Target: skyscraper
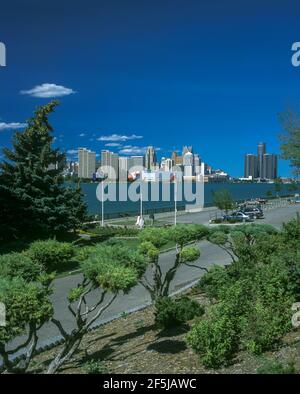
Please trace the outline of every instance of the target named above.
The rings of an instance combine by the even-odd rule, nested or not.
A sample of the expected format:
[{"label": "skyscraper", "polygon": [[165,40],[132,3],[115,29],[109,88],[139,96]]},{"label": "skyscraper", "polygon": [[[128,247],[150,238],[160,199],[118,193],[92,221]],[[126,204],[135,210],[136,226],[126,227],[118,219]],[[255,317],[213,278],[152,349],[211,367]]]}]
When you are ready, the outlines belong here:
[{"label": "skyscraper", "polygon": [[277,178],[277,155],[273,154],[264,154],[263,157],[263,178],[266,179],[273,179]]},{"label": "skyscraper", "polygon": [[144,169],[144,157],[142,156],[131,156],[129,159],[128,166],[129,172],[136,171],[142,172]]},{"label": "skyscraper", "polygon": [[128,178],[128,161],[129,161],[128,157],[119,157],[119,181],[122,182],[127,182]]},{"label": "skyscraper", "polygon": [[258,176],[258,158],[256,155],[252,154],[249,154],[245,155],[244,173],[244,177],[247,178],[252,177],[252,179],[257,178]]},{"label": "skyscraper", "polygon": [[79,148],[78,151],[78,158],[79,162],[78,167],[78,177],[81,178],[88,178],[92,179],[94,172],[95,174],[96,166],[96,153],[92,151],[85,148]]},{"label": "skyscraper", "polygon": [[272,180],[277,178],[277,154],[270,154],[266,153],[266,143],[260,142],[257,149],[257,156],[253,154],[249,154],[245,155],[244,175],[247,179],[250,175],[254,180],[254,178],[267,179]]},{"label": "skyscraper", "polygon": [[266,143],[262,142],[261,141],[258,145],[257,152],[258,163],[257,161],[258,169],[258,177],[260,178],[264,178],[263,173],[264,162],[263,164],[264,157],[265,152],[266,154]]},{"label": "skyscraper", "polygon": [[153,169],[156,163],[156,154],[155,150],[153,146],[149,146],[147,149],[145,157],[145,165],[146,169],[150,170]]},{"label": "skyscraper", "polygon": [[189,151],[188,151],[184,154],[183,158],[184,174],[184,176],[189,177],[193,176],[194,174],[194,161],[193,154]]},{"label": "skyscraper", "polygon": [[172,153],[172,157],[171,157],[173,161],[173,165],[182,165],[183,163],[183,159],[181,155],[180,157],[176,151],[173,151]]},{"label": "skyscraper", "polygon": [[103,173],[107,175],[107,179],[113,181],[114,181],[118,180],[119,176],[119,155],[116,153],[106,150],[102,150],[101,153],[101,169]]},{"label": "skyscraper", "polygon": [[194,154],[194,169],[195,175],[196,175],[200,174],[201,170],[201,157],[200,159],[199,154]]}]

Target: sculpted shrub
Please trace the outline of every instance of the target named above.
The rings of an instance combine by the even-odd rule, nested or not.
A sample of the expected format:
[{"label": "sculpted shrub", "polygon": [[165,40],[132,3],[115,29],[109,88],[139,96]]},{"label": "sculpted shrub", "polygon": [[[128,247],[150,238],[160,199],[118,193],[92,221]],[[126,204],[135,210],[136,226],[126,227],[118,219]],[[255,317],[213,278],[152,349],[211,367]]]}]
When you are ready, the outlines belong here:
[{"label": "sculpted shrub", "polygon": [[39,263],[30,259],[26,254],[22,253],[12,253],[8,254],[0,255],[0,277],[5,277],[11,279],[15,277],[20,277],[27,281],[35,281],[42,272],[44,268]]},{"label": "sculpted shrub", "polygon": [[59,242],[55,240],[47,240],[45,241],[36,241],[32,243],[26,253],[33,261],[43,266],[48,272],[51,271],[59,270],[74,257],[74,248],[71,244],[63,242]]},{"label": "sculpted shrub", "polygon": [[204,309],[198,302],[187,297],[184,296],[177,299],[173,299],[169,297],[163,297],[159,298],[155,304],[155,322],[158,327],[165,328],[169,328],[177,326],[182,324],[192,319],[197,316],[200,316],[204,314]]}]

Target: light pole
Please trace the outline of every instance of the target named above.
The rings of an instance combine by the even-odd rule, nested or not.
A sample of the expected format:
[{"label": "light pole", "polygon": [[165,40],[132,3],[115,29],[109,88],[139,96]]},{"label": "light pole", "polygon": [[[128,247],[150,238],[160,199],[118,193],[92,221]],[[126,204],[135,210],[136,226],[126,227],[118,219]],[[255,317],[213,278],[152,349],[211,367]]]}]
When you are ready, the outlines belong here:
[{"label": "light pole", "polygon": [[103,173],[103,178],[102,176],[100,183],[101,181],[101,227],[104,227],[104,182],[108,177],[108,175],[104,174]]},{"label": "light pole", "polygon": [[101,183],[101,197],[102,195],[101,202],[101,227],[104,227],[104,178]]},{"label": "light pole", "polygon": [[140,177],[140,220],[142,219],[143,215],[143,201],[142,186],[142,177]]},{"label": "light pole", "polygon": [[175,174],[174,183],[174,224],[176,227],[177,221],[177,185],[176,176]]}]

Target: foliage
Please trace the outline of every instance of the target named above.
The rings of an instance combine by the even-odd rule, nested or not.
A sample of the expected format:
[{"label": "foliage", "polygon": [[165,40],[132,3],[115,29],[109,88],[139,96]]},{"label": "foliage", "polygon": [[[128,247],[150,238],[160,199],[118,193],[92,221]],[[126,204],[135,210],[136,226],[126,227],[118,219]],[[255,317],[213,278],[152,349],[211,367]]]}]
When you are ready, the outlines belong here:
[{"label": "foliage", "polygon": [[187,342],[197,354],[199,354],[204,365],[209,368],[216,368],[229,363],[238,348],[238,335],[235,323],[226,310],[224,312],[224,305],[220,303],[220,304],[212,306],[204,318],[195,324],[187,336]]},{"label": "foliage", "polygon": [[111,237],[134,237],[138,236],[140,232],[139,229],[130,227],[116,226],[109,226],[90,228],[89,224],[82,226],[82,230],[87,230],[91,233],[96,234],[102,237],[102,241],[110,238]]},{"label": "foliage", "polygon": [[[286,225],[280,233],[270,226],[262,225],[256,225],[238,226],[234,229],[224,229],[218,228],[209,234],[209,240],[228,251],[233,257],[233,263],[225,269],[217,266],[213,267],[201,278],[198,287],[217,303],[209,308],[205,318],[194,327],[189,335],[189,343],[200,356],[205,366],[218,367],[228,363],[234,356],[239,347],[257,354],[273,349],[280,341],[283,335],[291,329],[291,306],[299,297],[300,282],[299,278],[300,266],[300,248],[298,228],[299,224],[296,219]],[[222,343],[227,329],[233,344]],[[212,331],[212,339],[208,337]]]},{"label": "foliage", "polygon": [[169,328],[183,324],[197,316],[200,316],[204,314],[204,308],[196,301],[191,299],[185,296],[175,299],[168,297],[162,297],[157,300],[155,304],[155,322],[158,327],[163,328]]},{"label": "foliage", "polygon": [[208,228],[202,225],[186,224],[177,224],[175,227],[175,225],[169,228],[168,229],[168,235],[169,239],[178,244],[181,248],[188,243],[193,241],[197,241],[204,238],[209,232]]},{"label": "foliage", "polygon": [[19,278],[10,279],[6,278],[0,278],[0,300],[6,307],[6,327],[0,327],[0,346],[4,346],[7,342],[24,333],[27,325],[31,326],[40,327],[42,324],[50,319],[53,313],[53,308],[51,303],[48,298],[49,293],[46,289],[35,283],[29,283],[23,279]]},{"label": "foliage", "polygon": [[49,240],[43,241],[36,241],[32,243],[26,253],[32,260],[43,267],[48,272],[55,270],[60,270],[73,258],[74,254],[74,248],[71,244],[63,242],[59,242],[55,240]]},{"label": "foliage", "polygon": [[[144,275],[138,280],[150,294],[153,303],[160,297],[168,297],[171,284],[174,279],[178,269],[182,264],[191,265],[189,263],[198,259],[200,255],[200,250],[196,247],[187,248],[185,245],[191,242],[195,242],[205,237],[210,232],[205,226],[199,225],[188,225],[181,224],[169,227],[164,229],[152,228],[142,230],[140,234],[141,243],[138,250],[145,258],[145,262],[150,266],[152,273],[152,278]],[[159,250],[158,248],[170,240],[176,243],[176,251],[174,263],[168,270],[163,271],[159,263]],[[202,267],[194,265],[195,268],[203,269]]]},{"label": "foliage", "polygon": [[294,174],[297,175],[300,173],[300,119],[298,114],[292,110],[287,110],[279,115],[279,118],[285,132],[281,135],[281,139],[282,143],[281,146],[282,158],[290,161],[291,166],[294,170]]},{"label": "foliage", "polygon": [[299,213],[297,213],[297,217],[294,219],[288,222],[283,224],[283,233],[284,241],[289,242],[293,241],[298,242],[299,242],[300,238],[300,217]]},{"label": "foliage", "polygon": [[159,248],[167,243],[169,239],[168,235],[168,231],[166,229],[151,227],[153,228],[147,228],[141,231],[140,230],[139,236],[141,243],[145,242],[149,242],[153,244],[156,248]]},{"label": "foliage", "polygon": [[200,256],[200,251],[198,247],[185,247],[181,250],[180,255],[181,262],[191,262],[197,260]]},{"label": "foliage", "polygon": [[88,361],[85,365],[85,369],[88,375],[89,374],[103,374],[108,373],[106,365],[100,360],[90,360],[92,361]]},{"label": "foliage", "polygon": [[15,277],[20,277],[27,281],[33,281],[37,280],[40,275],[42,274],[43,268],[39,263],[30,259],[26,254],[22,253],[12,253],[8,254],[0,255],[0,277],[5,277],[11,279]]},{"label": "foliage", "polygon": [[266,360],[261,367],[258,368],[257,371],[258,374],[296,374],[297,372],[296,367],[295,369],[295,364],[293,361],[289,361],[287,364],[283,364],[283,363],[276,360]]},{"label": "foliage", "polygon": [[[63,345],[53,359],[48,367],[47,373],[56,373],[61,366],[70,360],[70,359],[77,350],[83,338],[95,322],[101,317],[103,313],[116,299],[119,294],[129,292],[132,287],[136,285],[139,277],[144,271],[146,267],[145,258],[136,251],[133,251],[122,244],[105,244],[94,246],[87,260],[82,261],[81,265],[83,276],[83,280],[74,288],[69,291],[68,300],[69,301],[68,308],[73,316],[75,324],[75,327],[70,334],[65,330],[60,322],[53,318],[52,321],[57,327],[65,340]],[[96,289],[97,298],[93,305],[87,296]]]},{"label": "foliage", "polygon": [[137,284],[137,273],[133,268],[129,267],[121,266],[117,263],[113,263],[108,261],[106,264],[102,264],[98,269],[98,274],[96,280],[99,286],[103,289],[108,290],[114,293],[122,290],[126,294],[133,286]]},{"label": "foliage", "polygon": [[13,238],[50,236],[64,233],[70,230],[74,230],[80,226],[85,217],[87,207],[83,204],[81,191],[79,187],[66,187],[62,176],[65,160],[65,155],[52,147],[54,138],[52,129],[48,121],[48,117],[54,110],[58,103],[54,101],[38,108],[33,117],[28,120],[26,129],[22,132],[16,132],[13,137],[13,149],[3,148],[5,160],[0,163],[0,204],[1,208],[0,239],[9,239]]},{"label": "foliage", "polygon": [[93,246],[84,246],[80,247],[77,247],[74,252],[75,252],[75,259],[80,262],[82,262],[86,260],[94,253],[95,249],[95,247]]},{"label": "foliage", "polygon": [[197,288],[201,289],[210,298],[219,298],[219,291],[227,285],[229,285],[229,276],[227,270],[223,267],[217,265],[213,265],[205,275],[201,277],[200,281],[197,285]]},{"label": "foliage", "polygon": [[113,265],[117,262],[120,267],[125,267],[130,268],[134,270],[138,276],[142,275],[145,271],[147,266],[147,260],[138,252],[121,244],[116,246],[110,245],[98,245],[94,247],[91,251],[90,257],[86,260],[81,263],[81,267],[84,274],[86,278],[97,283],[98,283],[97,277],[107,268],[109,264]]},{"label": "foliage", "polygon": [[139,246],[139,250],[141,254],[146,255],[149,259],[150,261],[154,261],[158,259],[159,254],[159,250],[158,248],[154,246],[154,244],[148,241],[143,241]]},{"label": "foliage", "polygon": [[226,212],[234,207],[234,202],[232,197],[230,193],[227,189],[221,189],[223,190],[214,191],[213,194],[213,202],[215,206],[217,206],[218,209],[223,210]]}]

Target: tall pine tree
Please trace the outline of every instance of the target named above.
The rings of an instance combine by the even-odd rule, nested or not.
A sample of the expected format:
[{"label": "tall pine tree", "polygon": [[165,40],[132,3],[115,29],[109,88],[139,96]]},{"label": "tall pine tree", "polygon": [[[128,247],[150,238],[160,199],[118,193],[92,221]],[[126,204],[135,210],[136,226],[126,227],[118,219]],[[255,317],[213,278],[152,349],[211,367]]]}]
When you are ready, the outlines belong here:
[{"label": "tall pine tree", "polygon": [[66,187],[62,174],[63,169],[61,164],[65,162],[65,154],[52,147],[53,139],[53,130],[48,121],[49,114],[53,112],[59,102],[53,101],[46,105],[39,107],[32,118],[28,120],[28,127],[22,132],[16,132],[13,137],[13,149],[3,148],[5,159],[0,165],[0,238],[7,239],[31,236],[40,237],[57,235],[78,228],[86,216],[86,207],[82,200],[81,188]]}]

